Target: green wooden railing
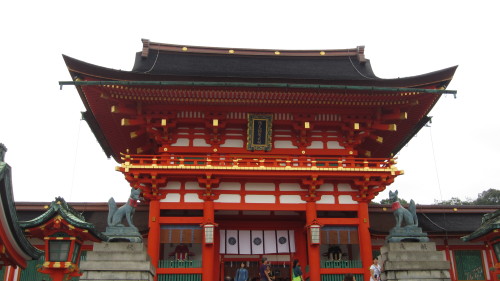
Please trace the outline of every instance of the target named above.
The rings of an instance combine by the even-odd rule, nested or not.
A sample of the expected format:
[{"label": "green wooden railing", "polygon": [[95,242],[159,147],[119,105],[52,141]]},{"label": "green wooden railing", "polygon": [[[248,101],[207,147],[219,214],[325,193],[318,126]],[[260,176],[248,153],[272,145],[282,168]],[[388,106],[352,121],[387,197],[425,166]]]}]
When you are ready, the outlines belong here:
[{"label": "green wooden railing", "polygon": [[483,264],[481,255],[481,251],[477,250],[454,250],[456,264],[457,266],[457,270],[458,280],[485,280],[485,276],[483,270]]},{"label": "green wooden railing", "polygon": [[158,277],[158,281],[202,281],[202,275],[200,274],[159,274]]},{"label": "green wooden railing", "polygon": [[[343,281],[345,276],[344,274],[322,274],[321,277],[321,281]],[[364,281],[364,276],[361,274],[354,274],[355,280],[358,281]]]},{"label": "green wooden railing", "polygon": [[[43,255],[40,259],[36,260],[29,261],[28,260],[26,269],[22,270],[21,272],[20,281],[34,281],[51,280],[51,278],[46,274],[41,273],[37,271],[37,268],[41,266],[44,262],[44,258]],[[81,256],[81,260],[85,260],[86,258],[87,251],[82,251]],[[80,277],[74,277],[76,278],[71,278],[70,281],[78,281]]]},{"label": "green wooden railing", "polygon": [[202,260],[185,261],[165,260],[160,260],[159,263],[159,268],[201,268],[202,264]]},{"label": "green wooden railing", "polygon": [[361,260],[345,260],[347,261],[341,260],[343,261],[321,261],[321,268],[362,268],[362,264]]}]

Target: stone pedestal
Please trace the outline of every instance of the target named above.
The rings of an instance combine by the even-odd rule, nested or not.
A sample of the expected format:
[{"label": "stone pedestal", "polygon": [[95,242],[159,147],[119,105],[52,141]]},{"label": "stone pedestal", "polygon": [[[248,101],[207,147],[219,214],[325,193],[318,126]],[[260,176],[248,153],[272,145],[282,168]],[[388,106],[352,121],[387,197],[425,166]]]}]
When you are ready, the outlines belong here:
[{"label": "stone pedestal", "polygon": [[142,243],[142,237],[137,228],[136,227],[114,226],[108,226],[103,234],[107,236],[109,242],[129,242]]},{"label": "stone pedestal", "polygon": [[404,227],[395,227],[391,229],[389,235],[386,239],[387,242],[429,242],[429,237],[428,239],[427,233],[422,232],[422,228],[415,226],[406,226]]},{"label": "stone pedestal", "polygon": [[434,242],[418,243],[420,242],[402,242],[400,243],[386,243],[381,249],[381,258],[378,263],[383,266],[383,271],[380,278],[384,281],[394,281],[398,280],[411,281],[441,281],[450,280],[450,264],[446,259],[444,252],[437,251]]},{"label": "stone pedestal", "polygon": [[103,242],[101,243],[94,243],[93,251],[87,253],[87,257],[85,261],[81,261],[80,265],[80,269],[83,273],[79,280],[97,280],[101,281],[122,280],[145,281],[153,281],[155,273],[155,269],[151,262],[143,243],[113,242]]}]

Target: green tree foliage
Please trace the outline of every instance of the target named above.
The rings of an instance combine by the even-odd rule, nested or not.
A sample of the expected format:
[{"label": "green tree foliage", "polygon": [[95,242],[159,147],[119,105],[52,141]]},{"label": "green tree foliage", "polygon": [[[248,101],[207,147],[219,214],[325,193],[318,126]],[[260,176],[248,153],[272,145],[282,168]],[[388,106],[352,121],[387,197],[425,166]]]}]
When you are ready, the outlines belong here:
[{"label": "green tree foliage", "polygon": [[500,190],[494,189],[489,189],[485,191],[482,191],[484,192],[478,194],[478,197],[474,202],[475,205],[500,205]]},{"label": "green tree foliage", "polygon": [[[380,201],[380,204],[392,204],[392,201],[388,198],[386,199],[384,199]],[[399,198],[400,203],[403,205],[408,205],[409,203],[409,202],[402,198]]]},{"label": "green tree foliage", "polygon": [[448,200],[439,201],[438,199],[433,202],[438,205],[500,205],[500,190],[494,189],[489,189],[480,193],[479,192],[477,199],[474,200],[470,199],[462,200],[457,197],[453,197]]},{"label": "green tree foliage", "polygon": [[456,197],[452,197],[451,199],[447,200],[441,200],[443,201],[438,200],[434,200],[434,204],[439,205],[473,205],[471,200],[470,199],[462,200],[460,198]]}]

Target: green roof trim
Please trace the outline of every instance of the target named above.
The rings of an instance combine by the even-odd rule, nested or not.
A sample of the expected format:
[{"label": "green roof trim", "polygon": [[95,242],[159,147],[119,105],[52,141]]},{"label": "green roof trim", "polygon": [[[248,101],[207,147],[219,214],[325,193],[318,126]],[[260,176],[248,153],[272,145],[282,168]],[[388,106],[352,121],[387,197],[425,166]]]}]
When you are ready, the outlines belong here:
[{"label": "green roof trim", "polygon": [[411,88],[378,87],[368,86],[327,85],[319,84],[301,84],[279,83],[260,83],[238,82],[197,82],[175,81],[58,81],[61,88],[66,85],[83,86],[104,86],[109,85],[132,86],[195,86],[226,87],[246,87],[269,88],[280,88],[303,89],[314,89],[337,90],[348,90],[371,91],[400,92],[414,92],[440,94],[457,94],[457,90],[441,90],[433,89]]},{"label": "green roof trim", "polygon": [[35,218],[31,220],[19,222],[20,228],[27,229],[39,226],[47,222],[57,215],[61,216],[73,226],[87,230],[94,236],[102,241],[107,241],[108,237],[100,232],[96,230],[95,226],[92,223],[86,222],[84,216],[73,208],[61,197],[56,197],[54,202],[53,200],[50,205],[46,212]]},{"label": "green roof trim", "polygon": [[0,208],[0,212],[4,212],[7,222],[6,222],[10,229],[15,239],[22,251],[33,259],[37,259],[42,256],[44,252],[36,248],[29,242],[20,226],[14,201],[12,186],[12,179],[11,168],[8,164],[4,162],[0,154],[0,205],[4,209]]},{"label": "green roof trim", "polygon": [[[488,234],[496,229],[500,229],[500,209],[496,211],[491,213],[489,213],[484,215],[482,220],[482,224],[481,225],[477,230],[470,234],[461,238],[462,240],[467,242]],[[500,236],[500,232],[498,235]]]}]

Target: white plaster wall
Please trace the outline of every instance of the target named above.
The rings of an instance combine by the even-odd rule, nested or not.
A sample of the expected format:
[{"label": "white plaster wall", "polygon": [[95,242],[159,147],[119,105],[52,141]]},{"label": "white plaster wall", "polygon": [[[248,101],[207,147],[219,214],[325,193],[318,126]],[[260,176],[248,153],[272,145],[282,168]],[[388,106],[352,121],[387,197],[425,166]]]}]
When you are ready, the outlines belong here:
[{"label": "white plaster wall", "polygon": [[280,202],[283,203],[295,203],[293,204],[300,203],[304,203],[304,202],[299,195],[280,195]]},{"label": "white plaster wall", "polygon": [[338,191],[354,191],[354,189],[352,189],[349,183],[340,183],[336,186],[338,187]]},{"label": "white plaster wall", "polygon": [[245,202],[248,203],[273,203],[273,205],[276,201],[275,196],[273,195],[246,195],[245,198]]},{"label": "white plaster wall", "polygon": [[275,189],[275,184],[273,183],[246,183],[245,186],[245,190],[252,191],[274,191]]},{"label": "white plaster wall", "polygon": [[203,200],[199,198],[198,194],[196,193],[186,193],[184,196],[184,201],[187,202],[203,202]]},{"label": "white plaster wall", "polygon": [[173,190],[180,190],[181,184],[181,182],[175,181],[171,181],[167,183],[166,187],[160,189]]},{"label": "white plaster wall", "polygon": [[279,186],[279,190],[282,191],[302,191],[299,184],[297,183],[280,183]]},{"label": "white plaster wall", "polygon": [[180,194],[178,193],[168,193],[165,198],[160,200],[160,202],[180,202]]},{"label": "white plaster wall", "polygon": [[217,200],[215,200],[215,202],[222,203],[240,203],[241,201],[241,196],[237,194],[221,194]]},{"label": "white plaster wall", "polygon": [[170,146],[189,146],[189,139],[187,138],[179,138],[176,143],[175,143]]},{"label": "white plaster wall", "polygon": [[188,190],[198,190],[205,189],[200,187],[198,182],[186,182],[185,185],[185,189]]},{"label": "white plaster wall", "polygon": [[357,204],[357,202],[353,200],[351,195],[340,195],[338,196],[339,200],[339,203],[342,204]]},{"label": "white plaster wall", "polygon": [[328,141],[327,144],[327,148],[330,149],[344,149],[344,147],[340,145],[338,141]]},{"label": "white plaster wall", "polygon": [[324,184],[320,185],[320,187],[316,190],[321,191],[334,191],[334,187],[333,184],[329,183]]},{"label": "white plaster wall", "polygon": [[274,143],[274,147],[277,148],[297,148],[291,141],[287,140],[282,140],[278,141],[275,141]]},{"label": "white plaster wall", "polygon": [[312,141],[310,146],[306,147],[309,149],[323,149],[323,142],[321,141]]},{"label": "white plaster wall", "polygon": [[320,197],[322,198],[315,203],[319,204],[335,204],[335,199],[333,195],[324,195]]},{"label": "white plaster wall", "polygon": [[241,187],[240,183],[236,182],[221,182],[219,185],[218,190],[240,190],[241,188]]},{"label": "white plaster wall", "polygon": [[222,147],[232,147],[241,148],[245,145],[244,144],[243,140],[235,139],[226,139],[224,144],[220,145]]},{"label": "white plaster wall", "polygon": [[197,139],[193,139],[193,146],[198,147],[210,147],[211,145],[207,143],[205,139],[201,139],[195,138]]}]

